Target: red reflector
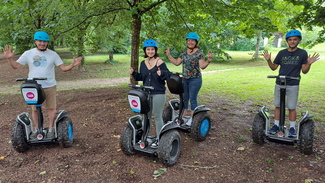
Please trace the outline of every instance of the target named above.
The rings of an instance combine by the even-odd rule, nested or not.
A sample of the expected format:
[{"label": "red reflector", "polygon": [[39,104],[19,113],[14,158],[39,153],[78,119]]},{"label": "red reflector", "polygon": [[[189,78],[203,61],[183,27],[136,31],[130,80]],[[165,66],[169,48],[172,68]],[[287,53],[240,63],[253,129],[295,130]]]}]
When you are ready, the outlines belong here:
[{"label": "red reflector", "polygon": [[42,134],[38,134],[37,137],[38,140],[42,140],[43,139],[43,135]]}]

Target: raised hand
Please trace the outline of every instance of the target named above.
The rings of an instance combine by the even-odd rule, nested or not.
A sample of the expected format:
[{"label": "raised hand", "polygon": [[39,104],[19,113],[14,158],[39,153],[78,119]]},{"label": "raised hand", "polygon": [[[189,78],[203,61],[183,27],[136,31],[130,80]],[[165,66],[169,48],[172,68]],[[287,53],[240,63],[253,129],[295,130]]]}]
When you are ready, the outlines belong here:
[{"label": "raised hand", "polygon": [[81,57],[79,57],[75,59],[74,58],[72,63],[73,67],[74,67],[80,64],[82,59],[84,58]]},{"label": "raised hand", "polygon": [[161,72],[160,67],[158,67],[157,74],[159,76],[161,76]]},{"label": "raised hand", "polygon": [[5,45],[4,49],[3,49],[5,57],[6,57],[6,59],[12,58],[14,55],[15,51],[12,51],[10,46],[9,45]]},{"label": "raised hand", "polygon": [[316,61],[320,59],[319,55],[320,57],[319,53],[316,53],[316,52],[311,56],[310,54],[308,57],[308,62],[310,65],[314,63]]},{"label": "raised hand", "polygon": [[208,62],[211,62],[213,57],[212,52],[210,50],[208,53]]},{"label": "raised hand", "polygon": [[264,57],[268,62],[271,58],[271,53],[270,53],[266,50],[264,50],[263,55]]},{"label": "raised hand", "polygon": [[130,66],[129,74],[132,74],[134,71],[135,70],[131,67]]},{"label": "raised hand", "polygon": [[170,48],[168,46],[167,49],[165,51],[166,54],[169,55],[170,55]]}]

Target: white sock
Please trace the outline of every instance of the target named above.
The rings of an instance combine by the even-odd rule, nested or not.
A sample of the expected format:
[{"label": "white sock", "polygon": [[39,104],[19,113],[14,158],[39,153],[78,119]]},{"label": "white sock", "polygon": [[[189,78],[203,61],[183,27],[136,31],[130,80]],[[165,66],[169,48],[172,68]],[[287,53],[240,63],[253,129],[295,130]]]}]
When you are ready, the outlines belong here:
[{"label": "white sock", "polygon": [[290,121],[290,129],[292,126],[295,130],[296,121]]},{"label": "white sock", "polygon": [[274,120],[274,124],[278,126],[279,126],[279,120]]}]

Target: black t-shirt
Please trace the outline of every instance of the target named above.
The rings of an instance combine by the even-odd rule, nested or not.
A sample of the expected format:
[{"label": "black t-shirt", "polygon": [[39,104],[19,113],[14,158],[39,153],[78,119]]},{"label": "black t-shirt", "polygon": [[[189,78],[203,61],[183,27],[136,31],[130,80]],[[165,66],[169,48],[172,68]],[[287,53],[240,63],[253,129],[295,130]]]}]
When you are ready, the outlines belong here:
[{"label": "black t-shirt", "polygon": [[[280,65],[279,75],[285,76],[298,77],[302,77],[300,76],[302,65],[307,63],[308,55],[306,51],[298,48],[295,52],[290,52],[286,49],[280,51],[276,57],[274,61],[274,64],[276,64]],[[288,85],[299,85],[300,81],[301,80],[290,80],[290,79],[286,81],[287,86]],[[276,83],[276,84],[280,84],[280,80],[278,79],[277,78]]]},{"label": "black t-shirt", "polygon": [[[132,74],[133,78],[137,81],[143,81],[143,85],[148,86],[153,86],[154,88],[153,90],[149,90],[147,91],[151,94],[165,94],[166,87],[165,86],[165,80],[169,79],[170,75],[170,73],[165,63],[162,63],[162,64],[158,66],[156,64],[150,71],[145,64],[145,61],[142,61],[140,65],[140,71],[139,73],[135,71]],[[157,72],[158,68],[159,67],[161,71],[161,76],[158,76]]]}]

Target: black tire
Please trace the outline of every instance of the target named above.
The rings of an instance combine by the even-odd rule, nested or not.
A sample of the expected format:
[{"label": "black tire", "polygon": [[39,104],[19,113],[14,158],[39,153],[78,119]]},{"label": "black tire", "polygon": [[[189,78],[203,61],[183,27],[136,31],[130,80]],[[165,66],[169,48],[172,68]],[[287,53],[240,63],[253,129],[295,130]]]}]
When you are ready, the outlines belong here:
[{"label": "black tire", "polygon": [[197,141],[202,141],[206,139],[210,130],[211,126],[211,120],[209,114],[206,112],[201,112],[196,114],[195,114],[192,120],[191,129],[191,134],[192,138],[196,140]]},{"label": "black tire", "polygon": [[172,109],[170,105],[167,105],[164,110],[163,113],[163,120],[165,124],[170,121],[172,120]]},{"label": "black tire", "polygon": [[263,117],[262,117],[259,113],[255,115],[252,127],[252,138],[254,143],[261,145],[265,143],[265,121]]},{"label": "black tire", "polygon": [[121,136],[120,137],[120,144],[121,150],[122,150],[124,154],[128,155],[132,155],[136,153],[135,152],[132,141],[133,139],[133,131],[132,129],[128,124],[124,129]]},{"label": "black tire", "polygon": [[12,145],[15,150],[20,153],[22,153],[28,150],[31,147],[28,144],[26,139],[27,139],[25,132],[25,130],[23,124],[16,122],[13,128],[11,136],[12,140]]},{"label": "black tire", "polygon": [[312,119],[308,119],[307,121],[300,126],[299,137],[300,137],[299,146],[301,152],[307,155],[312,154],[313,150],[313,143],[314,133],[315,125],[313,120]]},{"label": "black tire", "polygon": [[58,123],[57,130],[57,134],[58,136],[57,141],[59,142],[60,146],[65,147],[63,148],[71,147],[73,143],[73,125],[71,119],[67,117],[63,117]]},{"label": "black tire", "polygon": [[171,166],[175,164],[178,160],[180,156],[181,148],[181,138],[179,132],[176,130],[170,130],[163,134],[159,142],[158,149],[158,157],[163,164],[167,166]]}]

